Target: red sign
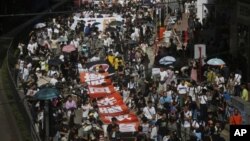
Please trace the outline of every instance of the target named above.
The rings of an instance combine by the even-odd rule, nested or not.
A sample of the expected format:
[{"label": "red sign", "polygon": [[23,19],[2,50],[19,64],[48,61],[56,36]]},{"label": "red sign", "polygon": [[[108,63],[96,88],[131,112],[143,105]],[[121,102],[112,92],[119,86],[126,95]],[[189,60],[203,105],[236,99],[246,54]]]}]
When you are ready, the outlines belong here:
[{"label": "red sign", "polygon": [[106,124],[110,124],[112,121],[111,119],[114,117],[116,118],[118,123],[127,123],[138,122],[138,120],[137,116],[133,113],[129,113],[129,114],[120,115],[116,116],[103,116],[100,117],[102,121]]},{"label": "red sign", "polygon": [[111,82],[111,80],[109,78],[109,74],[107,73],[91,73],[81,72],[80,75],[80,81],[83,83],[87,83],[88,85],[95,86],[99,86],[105,84],[110,84]]},{"label": "red sign", "polygon": [[115,90],[114,86],[110,85],[108,86],[103,87],[99,86],[88,86],[88,93],[91,98],[96,98],[105,97],[115,92]]}]

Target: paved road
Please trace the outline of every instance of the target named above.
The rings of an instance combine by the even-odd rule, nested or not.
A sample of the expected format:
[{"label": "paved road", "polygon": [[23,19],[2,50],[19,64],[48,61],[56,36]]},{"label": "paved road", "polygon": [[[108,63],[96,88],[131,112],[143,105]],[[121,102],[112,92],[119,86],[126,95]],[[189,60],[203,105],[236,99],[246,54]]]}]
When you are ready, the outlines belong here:
[{"label": "paved road", "polygon": [[3,87],[3,83],[7,83],[5,82],[3,82],[1,74],[2,74],[2,69],[0,69],[0,135],[1,141],[21,141],[21,137],[20,132],[18,129],[15,118],[12,112],[11,108],[11,104],[15,103],[14,102],[9,100],[8,99],[5,94],[6,94],[6,91],[9,91]]}]

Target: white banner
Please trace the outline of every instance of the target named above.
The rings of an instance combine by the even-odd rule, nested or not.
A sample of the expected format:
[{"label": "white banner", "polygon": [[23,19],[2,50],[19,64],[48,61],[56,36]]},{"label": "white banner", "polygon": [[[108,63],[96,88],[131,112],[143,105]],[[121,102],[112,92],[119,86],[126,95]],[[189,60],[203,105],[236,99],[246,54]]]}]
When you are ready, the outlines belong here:
[{"label": "white banner", "polygon": [[134,132],[138,130],[136,130],[137,128],[137,123],[128,123],[126,124],[119,124],[119,128],[120,132]]},{"label": "white banner", "polygon": [[79,14],[76,14],[75,18],[74,16],[74,21],[71,26],[71,29],[74,30],[75,30],[75,28],[78,22],[81,21],[85,21],[85,25],[86,27],[89,23],[91,25],[97,22],[101,24],[97,24],[96,27],[98,27],[99,31],[103,31],[108,25],[111,21],[121,21],[124,19],[119,15],[118,15],[111,17],[95,18],[78,18],[79,16]]},{"label": "white banner", "polygon": [[194,47],[194,59],[196,59],[205,58],[206,56],[206,45],[204,44],[195,44]]}]

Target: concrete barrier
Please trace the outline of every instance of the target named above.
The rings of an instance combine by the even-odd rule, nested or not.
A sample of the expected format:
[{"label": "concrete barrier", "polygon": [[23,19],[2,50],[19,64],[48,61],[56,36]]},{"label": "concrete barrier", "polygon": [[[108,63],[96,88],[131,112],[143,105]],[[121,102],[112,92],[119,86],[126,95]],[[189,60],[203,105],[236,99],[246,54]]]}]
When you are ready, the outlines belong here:
[{"label": "concrete barrier", "polygon": [[241,113],[243,117],[243,124],[248,124],[249,126],[250,122],[250,102],[247,102],[243,100],[239,97],[232,97],[230,105],[231,105],[236,108],[239,109],[239,110]]}]

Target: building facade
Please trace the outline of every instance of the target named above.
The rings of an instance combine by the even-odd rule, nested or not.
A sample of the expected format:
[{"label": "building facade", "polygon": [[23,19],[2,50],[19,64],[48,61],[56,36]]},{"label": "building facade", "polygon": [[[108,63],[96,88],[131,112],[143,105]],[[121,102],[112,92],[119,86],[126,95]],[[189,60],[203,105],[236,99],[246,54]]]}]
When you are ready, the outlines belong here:
[{"label": "building facade", "polygon": [[240,60],[235,60],[242,72],[244,77],[246,77],[246,82],[250,82],[250,1],[248,0],[232,0],[231,2],[232,8],[231,12],[230,31],[230,51],[234,58],[238,59]]}]

